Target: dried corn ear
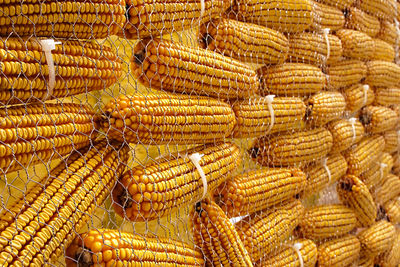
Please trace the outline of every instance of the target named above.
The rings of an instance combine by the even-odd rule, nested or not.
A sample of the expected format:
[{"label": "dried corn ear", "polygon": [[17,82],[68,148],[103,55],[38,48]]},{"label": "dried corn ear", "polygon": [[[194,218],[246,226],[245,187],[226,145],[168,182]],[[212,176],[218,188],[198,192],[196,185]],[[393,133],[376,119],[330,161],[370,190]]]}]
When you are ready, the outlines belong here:
[{"label": "dried corn ear", "polygon": [[386,202],[382,207],[384,214],[387,217],[388,221],[394,224],[399,224],[400,222],[400,200],[398,196]]},{"label": "dried corn ear", "polygon": [[387,107],[377,106],[367,106],[362,109],[360,115],[360,122],[364,125],[366,132],[373,133],[381,133],[389,130],[394,129],[398,119],[396,112]]},{"label": "dried corn ear", "polygon": [[306,187],[303,192],[303,195],[308,196],[318,192],[339,180],[343,176],[346,174],[347,168],[347,163],[345,159],[341,154],[337,153],[337,154],[328,155],[323,162],[318,162],[303,169],[307,176],[307,182]]},{"label": "dried corn ear", "polygon": [[329,89],[336,90],[340,88],[347,87],[358,83],[366,77],[367,70],[366,66],[364,62],[358,60],[348,59],[344,59],[326,67],[325,72],[327,76],[327,84]]},{"label": "dried corn ear", "polygon": [[348,174],[359,175],[367,169],[370,164],[377,160],[384,148],[384,138],[381,136],[368,136],[363,139],[358,143],[354,146],[347,150],[344,155],[348,164]]},{"label": "dried corn ear", "polygon": [[346,150],[354,144],[359,142],[364,137],[365,131],[363,126],[361,122],[356,118],[352,118],[350,119],[339,119],[331,122],[327,125],[327,129],[329,130],[332,135],[333,139],[333,143],[332,152],[341,152]]},{"label": "dried corn ear", "polygon": [[148,266],[160,265],[165,266],[169,265],[180,266],[204,266],[204,260],[201,252],[180,241],[173,240],[169,238],[150,237],[109,229],[96,229],[82,234],[75,238],[73,242],[68,248],[66,252],[67,258],[66,257],[67,266],[126,266],[143,265],[145,262]]},{"label": "dried corn ear", "polygon": [[317,265],[320,267],[338,267],[347,266],[354,262],[359,258],[360,250],[360,243],[358,239],[354,236],[349,234],[343,237],[333,239],[322,244],[318,246],[318,261]]},{"label": "dried corn ear", "polygon": [[310,162],[324,158],[331,150],[333,143],[333,138],[329,131],[324,128],[316,128],[314,129],[298,131],[294,133],[289,132],[285,133],[279,133],[279,135],[270,136],[262,138],[259,138],[254,147],[252,148],[251,153],[252,157],[259,163],[266,166],[283,166],[304,165]]},{"label": "dried corn ear", "polygon": [[378,38],[388,43],[393,46],[395,46],[398,36],[395,24],[387,20],[383,20],[382,22],[381,20],[381,27],[379,32],[376,38]]},{"label": "dried corn ear", "polygon": [[378,39],[373,39],[374,45],[374,51],[375,51],[370,58],[372,60],[380,60],[384,61],[393,62],[395,58],[395,51],[393,47],[393,46],[382,40]]},{"label": "dried corn ear", "polygon": [[360,84],[356,84],[343,90],[343,94],[346,100],[346,109],[353,113],[357,113],[362,107],[372,104],[375,98],[374,91],[367,85]]},{"label": "dried corn ear", "polygon": [[388,87],[384,87],[382,88],[376,88],[375,91],[375,99],[374,103],[377,105],[386,106],[396,105],[400,104],[400,87],[392,87],[386,88]]},{"label": "dried corn ear", "polygon": [[140,1],[130,0],[126,0],[127,4],[126,11],[128,19],[120,35],[129,39],[142,39],[148,37],[153,37],[167,34],[189,29],[196,23],[204,23],[215,17],[219,17],[230,5],[229,1],[221,0],[188,1],[184,0],[172,0],[168,1],[154,0],[144,0]]},{"label": "dried corn ear", "polygon": [[361,246],[361,253],[368,255],[377,255],[386,251],[390,249],[394,241],[396,232],[394,225],[386,221],[382,220],[373,224],[373,225],[357,234],[358,239],[360,240]]},{"label": "dried corn ear", "polygon": [[357,265],[355,266],[360,267],[374,267],[374,262],[375,258],[373,257],[368,256],[366,255],[362,255],[358,261]]},{"label": "dried corn ear", "polygon": [[74,153],[50,171],[50,175],[37,182],[31,180],[27,186],[28,190],[13,206],[2,209],[0,228],[0,248],[1,252],[0,261],[1,266],[26,266],[31,263],[35,266],[43,266],[61,256],[65,247],[71,243],[77,231],[84,227],[96,207],[101,205],[109,195],[117,180],[118,176],[122,174],[128,157],[128,147],[122,147],[117,143],[108,143],[105,139],[94,143],[90,146]]},{"label": "dried corn ear", "polygon": [[392,20],[397,14],[396,0],[360,0],[356,2],[356,6],[365,12],[369,14],[385,20]]},{"label": "dried corn ear", "polygon": [[339,118],[343,116],[346,106],[346,102],[344,97],[341,93],[337,92],[326,91],[322,91],[310,97],[307,102],[307,109],[306,120],[310,125],[317,126],[322,126],[329,122]]},{"label": "dried corn ear", "polygon": [[232,108],[236,116],[237,123],[233,135],[236,138],[255,137],[259,137],[278,132],[302,128],[304,124],[303,121],[306,111],[306,107],[301,98],[291,97],[277,97],[272,99],[268,96],[264,97],[254,97],[250,99],[234,102]]},{"label": "dried corn ear", "polygon": [[169,40],[153,39],[145,42],[139,42],[135,47],[131,67],[134,76],[144,85],[156,89],[166,90],[179,93],[196,94],[211,96],[221,98],[244,98],[255,95],[259,88],[259,82],[256,74],[254,70],[248,66],[235,60],[211,51],[199,48],[192,48]]},{"label": "dried corn ear", "polygon": [[366,34],[362,32],[354,30],[348,29],[343,29],[336,32],[336,36],[337,35],[341,41],[342,46],[343,50],[343,56],[353,59],[365,60],[369,60],[373,56],[374,50],[374,42],[372,38]]},{"label": "dried corn ear", "polygon": [[203,155],[198,164],[202,167],[207,184],[207,188],[203,183],[202,178],[193,162],[186,156],[173,155],[145,166],[138,166],[124,173],[113,192],[113,206],[116,213],[132,221],[146,221],[155,219],[165,216],[178,209],[195,203],[201,199],[205,192],[213,192],[221,183],[225,181],[240,163],[240,153],[239,149],[236,145],[228,143],[223,143],[213,146],[209,145],[207,148],[197,147],[186,152],[189,153],[199,153]]},{"label": "dried corn ear", "polygon": [[291,33],[296,32],[301,32],[311,27],[313,19],[313,6],[311,1],[307,0],[283,0],[278,2],[270,0],[236,0],[232,7],[234,15],[234,18],[242,21],[249,22],[265,26],[283,32],[287,32]]},{"label": "dried corn ear", "polygon": [[293,62],[298,62],[311,64],[316,65],[332,64],[338,61],[342,56],[342,44],[340,40],[337,36],[330,34],[325,35],[317,33],[310,33],[307,32],[303,33],[294,34],[289,36],[289,45],[290,45],[288,61]]},{"label": "dried corn ear", "polygon": [[400,248],[400,232],[397,228],[396,230],[395,237],[392,245],[389,250],[388,250],[384,253],[383,254],[378,256],[377,262],[380,267],[397,267],[400,263],[400,252],[399,254]]},{"label": "dried corn ear", "polygon": [[255,266],[274,267],[292,266],[293,267],[314,267],[316,263],[317,259],[317,247],[315,243],[310,240],[306,239],[296,239],[280,245],[282,248],[277,252],[266,256],[261,260],[255,264]]},{"label": "dried corn ear", "polygon": [[335,31],[343,28],[345,23],[345,18],[343,12],[339,9],[331,6],[316,2],[313,2],[313,18],[312,29],[317,30],[322,30],[328,27],[331,31]]},{"label": "dried corn ear", "polygon": [[400,152],[396,152],[398,153],[394,153],[393,160],[393,166],[392,170],[393,174],[400,176]]},{"label": "dried corn ear", "polygon": [[318,0],[318,2],[324,3],[324,4],[332,6],[342,10],[346,10],[350,8],[354,4],[355,0]]},{"label": "dried corn ear", "polygon": [[380,183],[389,173],[392,168],[393,164],[393,159],[391,155],[387,153],[381,153],[381,154],[378,159],[370,164],[367,170],[363,172],[360,176],[360,178],[363,182],[370,190]]},{"label": "dried corn ear", "polygon": [[353,175],[347,175],[338,183],[337,187],[337,191],[339,198],[342,202],[344,204],[354,210],[356,216],[358,221],[362,226],[366,227],[372,225],[375,221],[377,214],[377,208],[372,196],[367,186],[357,177]]},{"label": "dried corn ear", "polygon": [[386,202],[400,195],[400,178],[397,176],[391,173],[389,173],[376,187],[374,194],[375,200],[377,202],[384,205]]},{"label": "dried corn ear", "polygon": [[374,61],[370,61],[366,63],[367,67],[367,74],[366,78],[364,82],[372,86],[384,87],[388,87],[397,86],[400,82],[400,66],[394,63],[384,61],[376,60]]},{"label": "dried corn ear", "polygon": [[380,26],[380,21],[375,17],[366,13],[359,9],[355,7],[351,7],[348,11],[348,12],[346,16],[346,24],[345,24],[347,28],[363,32],[370,36],[370,37],[374,37],[379,33],[381,25]]},{"label": "dried corn ear", "polygon": [[101,39],[117,33],[126,21],[125,12],[125,0],[96,0],[88,2],[84,1],[68,1],[54,2],[50,1],[46,2],[36,2],[30,1],[26,2],[14,1],[5,1],[0,4],[0,8],[2,11],[0,15],[0,36],[8,36],[14,33],[18,36],[39,36],[48,37],[52,36],[57,37],[77,39]]},{"label": "dried corn ear", "polygon": [[35,39],[6,38],[0,41],[0,65],[1,69],[0,80],[0,102],[4,105],[31,102],[85,93],[90,91],[104,89],[116,82],[122,73],[122,68],[121,61],[110,47],[90,41],[63,41],[56,45],[54,50],[51,51],[55,69],[55,79],[54,84],[49,79],[50,68],[46,59],[44,49],[44,44]]},{"label": "dried corn ear", "polygon": [[384,152],[390,153],[394,153],[398,151],[400,151],[400,131],[398,130],[393,130],[389,131],[385,131],[387,132],[383,133],[383,136],[385,140],[385,147]]},{"label": "dried corn ear", "polygon": [[35,104],[20,106],[12,106],[0,108],[0,169],[3,174],[23,169],[41,163],[46,165],[53,159],[57,159],[85,146],[89,144],[91,136],[94,138],[96,134],[96,122],[93,118],[95,114],[93,110],[88,106],[77,104],[66,103],[61,105],[57,104]]},{"label": "dried corn ear", "polygon": [[271,94],[286,96],[306,96],[321,91],[326,85],[326,78],[321,69],[315,66],[301,63],[284,63],[284,64],[273,66],[267,66],[259,68],[257,71],[261,81],[261,86],[260,93],[264,95]]},{"label": "dried corn ear", "polygon": [[223,139],[231,134],[236,123],[235,114],[229,105],[218,100],[206,97],[196,96],[192,96],[160,92],[157,94],[147,94],[137,93],[133,95],[122,95],[116,99],[112,99],[104,108],[105,112],[101,124],[110,137],[114,138],[121,141],[132,142],[139,142],[145,144],[164,144],[168,143],[185,144],[195,144],[207,142],[212,142]]},{"label": "dried corn ear", "polygon": [[262,169],[241,174],[228,181],[218,189],[219,201],[223,210],[227,213],[229,217],[244,216],[270,207],[279,204],[292,198],[304,189],[306,182],[306,176],[301,170],[294,168],[289,169],[285,168],[264,168]]},{"label": "dried corn ear", "polygon": [[235,59],[245,62],[260,64],[282,64],[286,59],[288,54],[289,46],[288,39],[281,33],[275,30],[249,23],[245,23],[230,19],[220,19],[211,21],[200,26],[200,44],[202,48],[206,48],[210,50],[215,51]]},{"label": "dried corn ear", "polygon": [[196,204],[195,209],[191,212],[193,227],[193,237],[195,245],[201,248],[207,266],[253,266],[251,259],[242,242],[234,226],[226,215],[216,203],[209,198],[206,199]]},{"label": "dried corn ear", "polygon": [[394,111],[396,112],[398,119],[398,121],[396,125],[397,125],[396,128],[396,130],[400,130],[400,126],[399,128],[400,122],[400,104],[396,105],[391,105],[390,108]]}]

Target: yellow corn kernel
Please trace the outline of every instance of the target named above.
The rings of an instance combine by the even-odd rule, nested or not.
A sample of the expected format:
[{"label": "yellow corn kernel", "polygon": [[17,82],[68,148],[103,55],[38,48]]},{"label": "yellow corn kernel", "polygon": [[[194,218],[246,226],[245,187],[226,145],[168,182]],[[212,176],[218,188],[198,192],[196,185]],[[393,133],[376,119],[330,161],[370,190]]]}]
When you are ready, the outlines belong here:
[{"label": "yellow corn kernel", "polygon": [[347,87],[358,83],[366,77],[367,69],[365,63],[361,61],[352,59],[344,59],[326,67],[325,72],[327,76],[327,82],[328,88],[332,90],[336,90],[340,88]]},{"label": "yellow corn kernel", "polygon": [[368,256],[366,255],[362,255],[359,260],[357,264],[358,267],[374,267],[374,262],[375,258],[373,257]]},{"label": "yellow corn kernel", "polygon": [[236,138],[259,137],[278,132],[302,128],[304,124],[303,121],[306,111],[306,107],[301,98],[291,97],[275,97],[269,107],[267,97],[254,97],[250,99],[234,102],[232,108],[236,116],[237,123],[233,135]]},{"label": "yellow corn kernel", "polygon": [[317,30],[322,30],[328,27],[331,31],[335,31],[343,28],[345,23],[345,18],[343,12],[339,9],[331,6],[316,2],[313,2],[313,20],[312,29]]},{"label": "yellow corn kernel", "polygon": [[360,240],[361,246],[361,253],[367,255],[377,255],[385,252],[390,249],[393,243],[395,238],[396,232],[394,225],[386,221],[382,220],[373,224],[373,225],[357,234],[358,239]]},{"label": "yellow corn kernel", "polygon": [[369,60],[373,56],[374,50],[374,42],[372,38],[363,32],[349,29],[343,29],[336,32],[336,36],[337,35],[341,41],[342,46],[343,50],[343,56],[353,59],[364,60]]},{"label": "yellow corn kernel", "polygon": [[343,116],[346,106],[346,102],[344,97],[341,93],[337,92],[326,91],[322,91],[310,97],[307,102],[307,109],[306,120],[310,125],[317,126],[322,126],[329,122],[339,118]]},{"label": "yellow corn kernel", "polygon": [[326,85],[326,78],[321,69],[315,66],[301,63],[284,63],[284,64],[273,66],[267,66],[259,68],[257,71],[261,81],[261,88],[260,90],[263,95],[273,94],[285,96],[306,96],[321,91]]},{"label": "yellow corn kernel", "polygon": [[393,159],[391,155],[387,153],[381,153],[381,155],[373,162],[368,166],[367,170],[364,171],[360,176],[360,178],[363,182],[370,190],[380,183],[389,173],[393,166]]},{"label": "yellow corn kernel", "polygon": [[384,205],[386,202],[400,195],[400,178],[397,176],[391,173],[389,173],[376,187],[374,194],[375,201],[379,203]]},{"label": "yellow corn kernel", "polygon": [[380,30],[376,37],[388,43],[393,46],[395,46],[397,38],[397,32],[395,24],[387,20],[383,20],[380,22],[381,24]]},{"label": "yellow corn kernel", "polygon": [[369,14],[377,17],[380,19],[384,19],[389,20],[393,19],[396,15],[397,11],[396,5],[396,1],[394,0],[370,0],[368,1],[362,0],[356,2],[356,6],[365,12]]},{"label": "yellow corn kernel", "polygon": [[354,122],[348,119],[339,119],[331,122],[327,125],[327,129],[329,130],[332,135],[333,139],[333,143],[332,152],[341,152],[346,150],[354,144],[359,142],[364,136],[365,132],[364,128],[362,124],[358,119],[354,118]]},{"label": "yellow corn kernel", "polygon": [[374,104],[384,106],[399,105],[400,103],[400,88],[398,87],[388,87],[390,88],[384,87],[379,87],[375,88],[375,99]]},{"label": "yellow corn kernel", "polygon": [[353,209],[359,223],[364,227],[372,225],[375,221],[377,214],[377,208],[372,196],[367,187],[359,178],[353,175],[348,175],[338,182],[337,191],[339,198],[342,202],[344,204],[352,209]]},{"label": "yellow corn kernel", "polygon": [[400,199],[397,197],[395,197],[395,198],[388,201],[381,207],[383,210],[384,215],[387,217],[388,221],[394,224],[399,224],[400,222]]},{"label": "yellow corn kernel", "polygon": [[210,50],[215,51],[229,57],[234,58],[243,62],[247,62],[259,64],[282,64],[286,59],[288,54],[289,46],[288,39],[281,33],[275,30],[249,23],[245,23],[230,19],[217,19],[201,25],[200,28],[200,44],[202,48],[206,48]]},{"label": "yellow corn kernel", "polygon": [[366,62],[367,68],[367,76],[364,82],[372,86],[387,87],[397,86],[400,82],[400,66],[394,63],[384,61],[377,60],[373,61]]},{"label": "yellow corn kernel", "polygon": [[347,266],[354,262],[358,259],[360,252],[360,244],[359,240],[354,236],[349,234],[343,237],[333,239],[322,244],[318,246],[318,266],[323,267],[338,267]]},{"label": "yellow corn kernel", "polygon": [[359,31],[365,33],[371,37],[374,37],[379,33],[381,25],[380,26],[380,21],[375,17],[366,13],[363,11],[355,7],[351,7],[348,11],[346,18],[346,26],[347,28]]},{"label": "yellow corn kernel", "polygon": [[234,226],[226,215],[217,204],[207,197],[206,199],[196,204],[195,207],[191,213],[193,228],[193,237],[195,245],[202,250],[207,266],[242,266],[244,267],[253,265],[248,253],[245,248]]},{"label": "yellow corn kernel", "polygon": [[381,255],[378,256],[377,260],[376,260],[380,267],[397,267],[400,263],[400,252],[399,254],[400,248],[400,232],[397,228],[396,230],[395,237],[392,246],[386,252]]},{"label": "yellow corn kernel", "polygon": [[130,266],[148,264],[145,266],[156,265],[160,265],[165,266],[169,265],[180,266],[204,266],[204,261],[202,253],[194,248],[182,242],[167,238],[144,236],[111,229],[91,230],[76,237],[71,245],[67,248],[66,252],[67,258],[66,257],[67,266]]},{"label": "yellow corn kernel", "polygon": [[374,92],[369,86],[361,84],[356,84],[343,90],[343,94],[346,100],[346,109],[350,111],[352,113],[356,113],[363,107],[372,104],[375,98]]},{"label": "yellow corn kernel", "polygon": [[400,153],[395,153],[393,157],[393,162],[394,162],[392,171],[394,175],[400,176]]},{"label": "yellow corn kernel", "polygon": [[213,142],[217,140],[222,140],[231,134],[236,123],[235,114],[229,105],[221,101],[206,97],[185,95],[160,92],[148,94],[137,93],[133,95],[121,95],[118,99],[113,99],[104,107],[105,115],[101,124],[110,137],[114,138],[121,141],[132,142],[144,144],[164,144],[168,143],[183,144],[196,144],[208,142]]},{"label": "yellow corn kernel", "polygon": [[[396,105],[391,105],[390,108],[396,113],[398,118],[397,123],[396,125],[400,125],[400,104]],[[396,126],[396,130],[400,130],[400,127]]]},{"label": "yellow corn kernel", "polygon": [[324,4],[332,6],[342,10],[346,10],[350,8],[354,4],[355,0],[318,0],[318,2],[324,3]]},{"label": "yellow corn kernel", "polygon": [[152,39],[145,42],[139,42],[134,49],[134,55],[132,59],[131,69],[134,76],[137,79],[144,85],[156,89],[160,89],[178,93],[197,94],[211,96],[219,98],[244,98],[255,95],[259,88],[259,82],[256,74],[254,70],[245,64],[211,51],[199,48],[193,48],[168,40]]},{"label": "yellow corn kernel", "polygon": [[374,38],[373,40],[374,44],[374,51],[375,51],[370,58],[370,60],[379,60],[384,61],[393,62],[395,58],[395,51],[393,47],[388,43],[382,40]]},{"label": "yellow corn kernel", "polygon": [[223,184],[217,191],[219,195],[219,202],[223,210],[227,213],[229,217],[244,216],[270,207],[279,204],[292,198],[304,189],[306,182],[306,176],[301,170],[294,168],[289,169],[285,168],[264,168],[256,171],[251,171],[237,176]]},{"label": "yellow corn kernel", "polygon": [[361,109],[360,120],[365,128],[366,132],[373,133],[381,133],[395,128],[398,118],[396,112],[389,108],[380,106],[368,106]]},{"label": "yellow corn kernel", "polygon": [[390,153],[394,153],[398,151],[400,151],[400,131],[398,130],[393,130],[389,131],[385,131],[387,132],[383,133],[383,136],[385,140],[385,147],[384,152]]},{"label": "yellow corn kernel", "polygon": [[[138,166],[128,171],[123,174],[113,192],[113,207],[117,214],[132,221],[147,221],[159,218],[165,216],[178,209],[195,203],[200,200],[204,192],[204,185],[201,177],[196,167],[187,156],[172,155],[145,166]],[[196,152],[204,155],[201,159],[199,163],[203,169],[207,183],[207,191],[212,193],[221,183],[225,181],[240,163],[240,153],[239,149],[236,145],[228,143],[223,143],[213,146],[209,145],[208,147],[204,148],[197,147],[187,151],[188,155]]]}]

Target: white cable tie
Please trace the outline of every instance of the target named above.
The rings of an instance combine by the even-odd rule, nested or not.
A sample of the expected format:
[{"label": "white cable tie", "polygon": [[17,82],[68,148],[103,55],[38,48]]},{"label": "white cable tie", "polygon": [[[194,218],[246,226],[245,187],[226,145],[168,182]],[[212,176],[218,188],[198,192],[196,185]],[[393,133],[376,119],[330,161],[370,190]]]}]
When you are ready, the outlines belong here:
[{"label": "white cable tie", "polygon": [[283,244],[284,247],[285,245],[285,247],[294,249],[296,253],[297,254],[299,259],[300,267],[304,267],[304,263],[301,253],[300,249],[301,250],[303,248],[303,244],[301,243],[296,243],[292,245],[293,246],[287,244]]},{"label": "white cable tie", "polygon": [[230,222],[233,224],[235,224],[243,219],[247,217],[248,216],[239,216],[231,218],[230,217]]},{"label": "white cable tie", "polygon": [[39,40],[40,43],[43,51],[45,54],[45,56],[48,68],[49,74],[49,79],[47,89],[47,93],[44,99],[45,100],[47,100],[49,96],[51,96],[53,93],[54,88],[55,84],[55,69],[53,57],[51,51],[54,50],[56,45],[61,44],[61,42],[56,42],[52,39],[48,39],[44,40]]},{"label": "white cable tie", "polygon": [[201,4],[201,9],[200,20],[201,22],[203,15],[204,17],[205,9],[205,0],[200,0]]},{"label": "white cable tie", "polygon": [[269,95],[265,97],[265,99],[267,102],[267,103],[271,118],[271,122],[267,132],[268,134],[272,129],[274,125],[275,121],[275,119],[274,110],[272,105],[275,95]]},{"label": "white cable tie", "polygon": [[330,31],[330,29],[329,28],[326,28],[322,29],[322,31],[326,42],[327,48],[327,54],[325,60],[325,61],[329,61],[328,60],[330,56],[330,45],[328,35]]},{"label": "white cable tie", "polygon": [[368,98],[368,91],[370,87],[368,86],[370,85],[365,84],[367,85],[363,85],[364,98],[363,102],[363,106],[365,106],[367,104]]},{"label": "white cable tie", "polygon": [[329,185],[331,182],[331,177],[332,179],[331,174],[329,167],[327,165],[327,158],[326,156],[323,160],[322,158],[322,164],[328,175],[328,181]]},{"label": "white cable tie", "polygon": [[357,119],[353,117],[354,118],[350,118],[349,121],[351,123],[353,135],[352,139],[352,143],[354,143],[356,139],[356,136],[355,123],[357,120]]},{"label": "white cable tie", "polygon": [[384,163],[380,163],[380,178],[381,176],[380,180],[381,179],[385,178],[383,176],[383,172],[384,168],[388,167],[386,166],[388,165]]},{"label": "white cable tie", "polygon": [[192,162],[195,166],[202,180],[203,186],[203,194],[201,199],[202,201],[205,197],[207,193],[208,186],[206,177],[204,171],[199,162],[204,155],[205,154],[194,153],[193,154],[188,156],[188,157]]}]

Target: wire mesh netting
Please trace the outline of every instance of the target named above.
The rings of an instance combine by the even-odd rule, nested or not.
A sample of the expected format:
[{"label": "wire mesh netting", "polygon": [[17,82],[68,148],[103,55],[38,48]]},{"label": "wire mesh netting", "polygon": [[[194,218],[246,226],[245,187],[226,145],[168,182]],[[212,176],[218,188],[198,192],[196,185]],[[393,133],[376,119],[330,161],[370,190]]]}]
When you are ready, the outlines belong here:
[{"label": "wire mesh netting", "polygon": [[0,266],[291,266],[296,267],[327,266],[331,267],[362,266],[397,267],[400,263],[400,70],[399,62],[400,14],[396,0],[92,0],[24,1],[11,0],[0,2],[0,215]]}]

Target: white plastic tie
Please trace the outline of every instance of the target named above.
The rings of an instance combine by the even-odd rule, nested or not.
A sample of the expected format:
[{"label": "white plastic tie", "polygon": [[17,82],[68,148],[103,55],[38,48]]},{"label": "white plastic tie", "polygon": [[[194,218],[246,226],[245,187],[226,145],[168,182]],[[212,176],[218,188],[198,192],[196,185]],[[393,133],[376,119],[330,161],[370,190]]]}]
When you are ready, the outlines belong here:
[{"label": "white plastic tie", "polygon": [[271,118],[271,122],[268,129],[267,133],[269,133],[272,129],[274,125],[275,121],[275,119],[274,110],[272,105],[275,95],[269,95],[265,97],[265,99],[267,103]]},{"label": "white plastic tie", "polygon": [[330,185],[331,181],[331,177],[332,179],[331,174],[331,172],[328,166],[327,165],[327,158],[323,158],[325,159],[322,159],[322,164],[328,175],[328,182]]},{"label": "white plastic tie", "polygon": [[205,10],[205,0],[200,0],[201,4],[201,9],[200,20],[200,22],[203,16],[204,16]]},{"label": "white plastic tie", "polygon": [[248,216],[239,216],[231,218],[230,217],[230,222],[233,224],[235,224],[243,219],[247,217]]},{"label": "white plastic tie", "polygon": [[39,40],[40,43],[43,51],[45,54],[45,56],[49,72],[49,79],[47,89],[47,93],[44,99],[45,100],[49,98],[47,97],[52,96],[55,85],[55,69],[53,57],[51,51],[54,50],[56,45],[61,44],[61,42],[56,42],[52,39],[46,39],[44,40]]},{"label": "white plastic tie", "polygon": [[363,85],[364,98],[363,102],[363,106],[365,106],[367,104],[368,98],[368,91],[370,87],[368,86],[370,85]]},{"label": "white plastic tie", "polygon": [[352,143],[354,143],[356,139],[356,136],[355,123],[357,120],[357,119],[353,117],[354,118],[350,118],[349,121],[351,123],[353,135],[352,139]]},{"label": "white plastic tie", "polygon": [[194,153],[193,154],[188,156],[188,157],[192,162],[195,166],[197,170],[200,175],[203,185],[203,194],[201,199],[202,201],[205,197],[207,193],[208,186],[206,177],[204,171],[199,162],[201,162],[200,161],[204,155],[205,154]]},{"label": "white plastic tie", "polygon": [[301,250],[303,248],[303,244],[301,243],[297,243],[293,244],[293,246],[287,244],[283,244],[283,246],[290,248],[293,248],[291,249],[295,250],[296,254],[297,254],[299,259],[300,267],[304,267],[304,263],[301,253],[300,249]]},{"label": "white plastic tie", "polygon": [[388,165],[384,163],[380,163],[380,179],[383,179],[384,178],[383,175],[384,168],[388,167],[386,166]]},{"label": "white plastic tie", "polygon": [[330,45],[328,35],[330,31],[330,29],[329,28],[325,28],[321,30],[323,31],[322,32],[326,42],[327,48],[327,54],[325,60],[326,62],[329,59],[330,55]]}]

